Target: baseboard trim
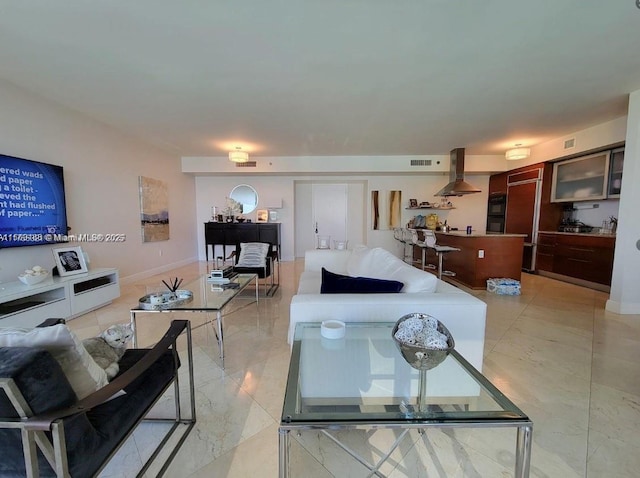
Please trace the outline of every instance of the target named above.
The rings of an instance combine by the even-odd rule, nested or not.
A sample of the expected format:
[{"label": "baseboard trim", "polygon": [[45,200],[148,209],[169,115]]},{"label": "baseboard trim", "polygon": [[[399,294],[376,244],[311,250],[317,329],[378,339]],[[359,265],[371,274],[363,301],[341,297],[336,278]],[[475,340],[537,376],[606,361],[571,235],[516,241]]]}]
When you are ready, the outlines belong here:
[{"label": "baseboard trim", "polygon": [[564,275],[546,271],[539,270],[538,273],[539,275],[570,283],[581,286],[597,290],[604,292],[610,292],[610,286],[605,285],[572,277]]},{"label": "baseboard trim", "polygon": [[640,314],[640,303],[625,303],[616,301],[609,299],[606,303],[605,307],[605,311],[621,315],[635,315]]},{"label": "baseboard trim", "polygon": [[120,283],[124,285],[132,284],[140,280],[180,267],[190,264],[194,262],[198,262],[198,258],[194,256],[194,257],[171,263],[165,264],[159,267],[151,269],[134,274],[124,277],[120,277]]}]

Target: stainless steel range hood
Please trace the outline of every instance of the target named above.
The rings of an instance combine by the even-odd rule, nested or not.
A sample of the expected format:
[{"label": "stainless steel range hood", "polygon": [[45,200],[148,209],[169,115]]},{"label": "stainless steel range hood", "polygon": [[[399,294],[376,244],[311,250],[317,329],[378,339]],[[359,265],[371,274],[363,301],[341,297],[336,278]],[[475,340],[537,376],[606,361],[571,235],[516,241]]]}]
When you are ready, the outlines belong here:
[{"label": "stainless steel range hood", "polygon": [[459,196],[481,192],[481,190],[464,181],[464,172],[465,148],[455,148],[450,153],[450,182],[433,196]]}]

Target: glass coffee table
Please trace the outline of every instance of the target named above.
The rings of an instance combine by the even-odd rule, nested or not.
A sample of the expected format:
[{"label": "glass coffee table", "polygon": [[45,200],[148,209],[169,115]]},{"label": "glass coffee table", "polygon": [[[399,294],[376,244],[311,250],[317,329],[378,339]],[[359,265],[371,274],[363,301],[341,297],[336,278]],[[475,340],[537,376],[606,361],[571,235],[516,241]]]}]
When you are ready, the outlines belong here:
[{"label": "glass coffee table", "polygon": [[215,333],[219,348],[222,368],[224,368],[224,348],[223,333],[224,311],[231,301],[237,297],[249,284],[255,281],[256,290],[255,297],[255,303],[259,301],[258,290],[258,276],[254,274],[238,274],[229,281],[234,284],[233,288],[228,286],[207,281],[208,276],[204,275],[190,283],[180,286],[180,290],[189,291],[192,295],[188,299],[171,301],[165,303],[153,304],[146,302],[147,296],[139,303],[138,307],[130,309],[130,319],[133,330],[133,347],[137,347],[136,315],[143,313],[165,313],[184,312],[215,313],[215,318],[208,319],[202,324],[192,329],[211,323],[215,320],[216,324]]},{"label": "glass coffee table", "polygon": [[[296,326],[282,416],[279,428],[279,477],[289,477],[289,464],[290,430],[318,429],[371,471],[371,475],[378,474],[379,469],[412,428],[420,430],[432,427],[517,427],[515,478],[525,478],[529,476],[533,426],[532,421],[454,349],[440,365],[428,371],[420,371],[411,367],[398,350],[391,334],[395,322],[384,323],[347,323],[345,338],[328,340],[320,335],[320,323],[300,323]],[[329,430],[396,428],[402,430],[391,449],[378,463],[370,464],[331,434]]]}]

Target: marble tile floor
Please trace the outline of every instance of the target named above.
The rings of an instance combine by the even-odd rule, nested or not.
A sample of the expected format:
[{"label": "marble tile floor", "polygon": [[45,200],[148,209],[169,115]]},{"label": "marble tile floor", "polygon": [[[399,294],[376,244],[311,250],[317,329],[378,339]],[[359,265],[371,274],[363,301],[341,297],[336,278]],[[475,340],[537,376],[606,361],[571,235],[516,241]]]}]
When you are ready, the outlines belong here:
[{"label": "marble tile floor", "polygon": [[[640,469],[640,442],[636,436],[640,425],[640,316],[621,316],[604,311],[607,294],[535,275],[523,274],[521,296],[499,296],[482,291],[471,292],[488,303],[485,349],[484,374],[534,420],[531,477],[637,477]],[[245,299],[237,299],[225,321],[226,368],[222,370],[212,329],[205,325],[194,330],[194,345],[197,423],[165,475],[171,477],[278,477],[278,426],[290,354],[286,341],[290,300],[296,288],[303,261],[282,262],[281,286],[274,298],[261,298],[258,306]],[[513,477],[515,433],[512,429],[455,429],[429,429],[423,434],[412,432],[381,468],[381,477]],[[365,477],[369,472],[320,433],[309,430],[291,441],[291,468],[293,477]],[[114,323],[129,321],[129,308],[162,279],[180,276],[187,281],[207,271],[207,265],[201,261],[121,288],[122,296],[110,305],[68,322],[82,338],[92,336]],[[107,477],[132,477],[149,451],[149,445],[158,434],[157,425],[144,425],[127,443],[100,476]],[[373,461],[386,452],[398,432],[391,430],[368,431],[356,430],[338,434],[345,443]],[[141,345],[149,345],[161,335],[171,318],[189,318],[195,326],[202,324],[203,314],[149,314],[137,319]],[[163,399],[157,407],[168,406]]]}]

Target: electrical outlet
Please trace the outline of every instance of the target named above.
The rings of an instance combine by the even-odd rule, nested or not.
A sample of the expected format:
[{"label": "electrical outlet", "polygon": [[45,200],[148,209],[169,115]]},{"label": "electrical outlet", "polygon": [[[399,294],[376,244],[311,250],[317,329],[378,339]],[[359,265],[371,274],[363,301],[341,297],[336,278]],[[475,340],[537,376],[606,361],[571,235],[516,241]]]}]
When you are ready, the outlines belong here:
[{"label": "electrical outlet", "polygon": [[485,257],[485,251],[483,250],[478,250],[478,258],[482,258],[481,259]]},{"label": "electrical outlet", "polygon": [[162,253],[162,249],[158,249],[158,252],[159,256],[162,256],[163,252]]}]

